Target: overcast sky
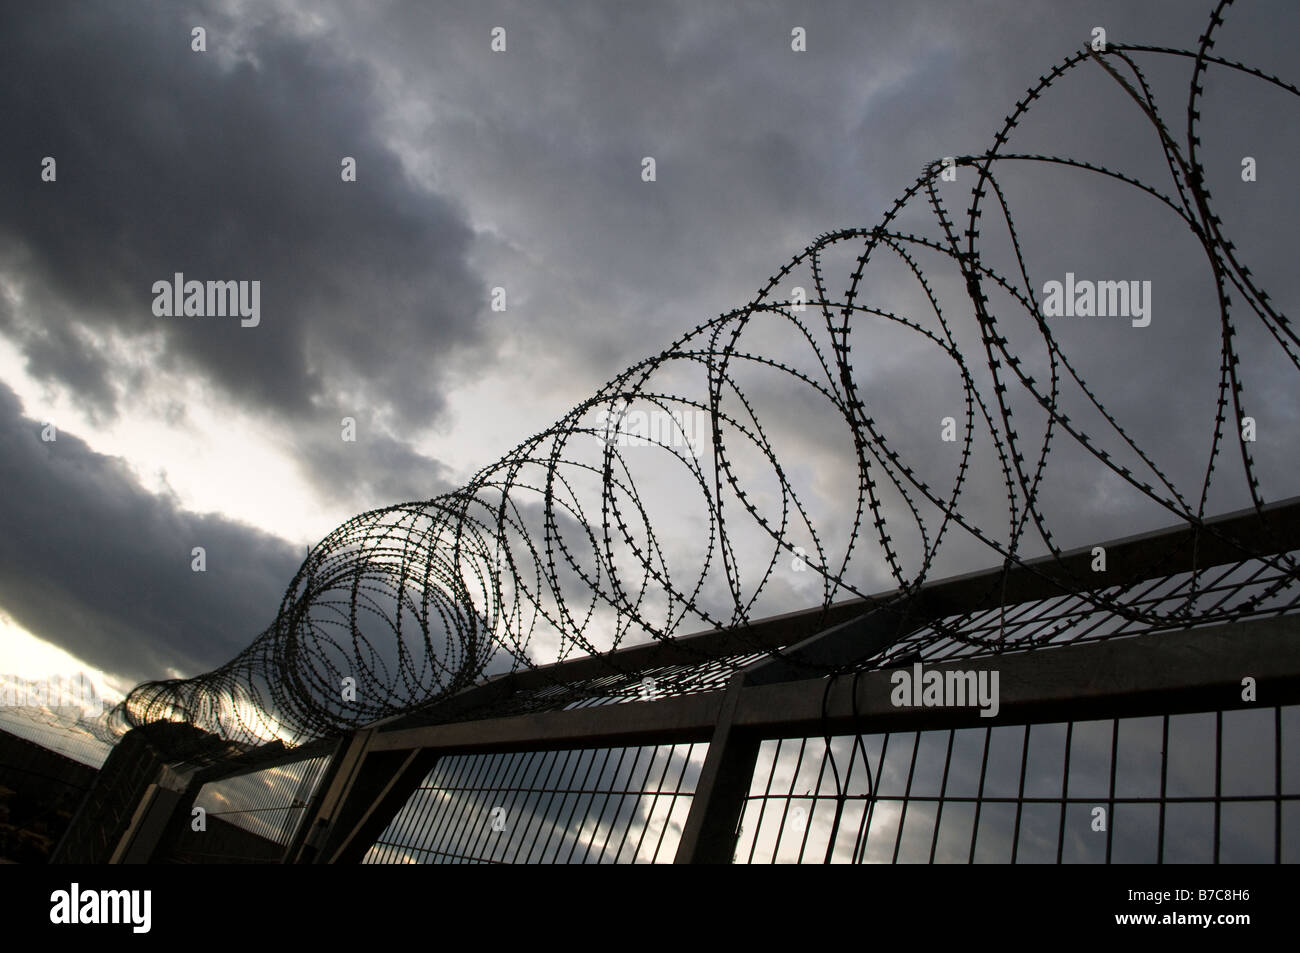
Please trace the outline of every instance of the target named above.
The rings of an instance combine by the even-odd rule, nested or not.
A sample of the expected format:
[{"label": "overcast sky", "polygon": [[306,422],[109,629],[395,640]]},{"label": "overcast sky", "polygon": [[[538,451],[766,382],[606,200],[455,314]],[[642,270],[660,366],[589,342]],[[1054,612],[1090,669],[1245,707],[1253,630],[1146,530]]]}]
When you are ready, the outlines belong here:
[{"label": "overcast sky", "polygon": [[[34,675],[83,664],[119,681],[195,674],[229,659],[272,620],[307,546],[359,511],[446,492],[688,329],[750,301],[772,274],[818,235],[839,227],[871,227],[931,160],[983,151],[1023,91],[1103,25],[1111,41],[1193,47],[1206,22],[1205,4],[1151,3],[263,3],[71,4],[54,1],[0,9],[0,610],[5,624],[0,669]],[[1152,326],[1062,331],[1090,382],[1117,401],[1126,427],[1195,493],[1208,449],[1219,345],[1203,254],[1168,219],[1122,190],[1052,170],[1008,185],[1036,283],[1066,275],[1154,281]],[[1279,310],[1294,314],[1296,102],[1286,94],[1222,74],[1206,96],[1204,159],[1226,228]],[[1148,126],[1096,66],[1027,121],[1016,151],[1079,155],[1158,180],[1164,158]],[[880,426],[925,459],[940,453],[937,421],[960,397],[895,345],[860,330],[862,372],[878,385]],[[1258,459],[1268,500],[1295,494],[1296,372],[1243,316],[1242,345],[1256,356],[1247,390],[1260,419]],[[1060,478],[1044,493],[1068,546],[1166,524],[1169,516],[1117,498],[1062,445]],[[776,436],[803,442],[812,511],[831,518],[842,506],[843,441],[821,436],[816,410],[771,390],[767,420]],[[1291,3],[1238,3],[1215,51],[1290,78],[1298,13]],[[179,272],[195,280],[260,280],[260,319],[156,316],[152,285]],[[1187,63],[1151,62],[1149,77],[1173,121],[1185,118]],[[821,590],[788,573],[772,581],[770,611],[816,602]],[[1210,512],[1245,505],[1239,473],[1211,503]],[[957,540],[950,570],[991,564]],[[972,494],[971,511],[999,506],[996,479]],[[1258,157],[1258,181],[1245,185],[1238,174],[1241,156]],[[194,546],[206,548],[207,572],[191,572]],[[791,51],[792,28],[806,29],[807,52]],[[656,182],[642,182],[642,157],[656,158]],[[356,419],[357,441],[341,440],[341,418]],[[342,157],[356,159],[356,182],[341,180]],[[507,310],[490,309],[492,288],[506,288]],[[506,51],[491,50],[492,28],[506,29]],[[192,50],[192,28],[206,30],[206,53]],[[41,180],[45,156],[57,160],[55,182]]]}]

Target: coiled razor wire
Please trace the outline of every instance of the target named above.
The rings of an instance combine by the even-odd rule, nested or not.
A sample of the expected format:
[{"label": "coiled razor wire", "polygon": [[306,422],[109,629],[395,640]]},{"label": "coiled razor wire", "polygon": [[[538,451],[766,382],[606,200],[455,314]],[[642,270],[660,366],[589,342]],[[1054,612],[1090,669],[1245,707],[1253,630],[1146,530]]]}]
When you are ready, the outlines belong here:
[{"label": "coiled razor wire", "polygon": [[[1228,0],[1223,0],[1194,50],[1111,44],[1074,53],[1040,77],[1006,119],[987,152],[931,163],[874,228],[825,233],[780,269],[747,305],[694,328],[659,354],[630,367],[548,429],[528,439],[454,493],[365,512],[341,525],[313,549],[288,587],[275,621],[231,662],[193,679],[148,682],[135,688],[105,723],[110,731],[179,720],[236,744],[314,739],[426,706],[479,681],[489,664],[516,669],[710,628],[729,630],[742,641],[779,564],[798,562],[819,585],[822,605],[879,591],[864,563],[891,576],[900,616],[957,527],[988,549],[1008,572],[1036,552],[1061,556],[1043,498],[1052,451],[1070,440],[1136,494],[1204,534],[1212,482],[1227,469],[1243,479],[1259,517],[1254,543],[1270,534],[1251,448],[1237,424],[1249,411],[1237,330],[1258,321],[1289,374],[1298,369],[1296,332],[1242,262],[1213,208],[1199,156],[1200,107],[1209,71],[1228,71],[1300,96],[1295,85],[1212,53]],[[1177,218],[1204,251],[1215,292],[1222,351],[1214,414],[1196,438],[1209,452],[1205,468],[1180,483],[1160,468],[1073,364],[1042,312],[999,171],[1028,164],[1068,168],[1118,183]],[[1054,85],[1086,64],[1117,85],[1152,131],[1170,180],[1162,189],[1124,172],[1067,156],[1010,152],[1011,134]],[[952,481],[933,486],[891,438],[852,361],[871,357],[874,337],[890,325],[949,362],[963,393]],[[807,468],[783,455],[747,381],[763,374],[778,389],[818,403],[816,424],[839,427],[837,458],[856,464],[855,485],[826,522],[796,489]],[[1090,606],[1158,627],[1239,618],[1298,576],[1286,551],[1267,558],[1279,581],[1232,607],[1198,602],[1196,573],[1177,599],[1143,603],[1058,568]],[[1179,142],[1165,121],[1138,61],[1143,56],[1192,59],[1185,137]],[[887,259],[907,270],[926,305],[911,315],[868,303],[867,267]],[[1005,525],[981,526],[962,496],[971,492],[976,447],[990,448],[1005,495]],[[675,514],[689,523],[694,555],[680,559],[652,497],[670,490]],[[1042,337],[1032,346],[1047,373],[1032,376],[1026,349],[1010,346],[1007,322],[1018,311]],[[948,209],[945,167],[974,178],[964,216]],[[980,240],[994,220],[1015,267],[996,271]],[[957,279],[972,326],[948,317],[937,285]],[[837,253],[851,262],[846,291],[834,297],[828,272]],[[629,440],[626,424],[639,414],[672,424]],[[936,230],[925,236],[900,224],[919,206]],[[1039,431],[1012,405],[1014,396],[1042,409]],[[788,335],[780,350],[752,346],[775,326]],[[953,638],[969,640],[959,615],[935,624]],[[958,339],[975,327],[981,347],[965,354]],[[704,446],[689,440],[690,421],[703,421]],[[653,453],[653,480],[635,476]],[[1067,414],[1067,392],[1085,412]],[[998,635],[976,636],[997,651]]]}]

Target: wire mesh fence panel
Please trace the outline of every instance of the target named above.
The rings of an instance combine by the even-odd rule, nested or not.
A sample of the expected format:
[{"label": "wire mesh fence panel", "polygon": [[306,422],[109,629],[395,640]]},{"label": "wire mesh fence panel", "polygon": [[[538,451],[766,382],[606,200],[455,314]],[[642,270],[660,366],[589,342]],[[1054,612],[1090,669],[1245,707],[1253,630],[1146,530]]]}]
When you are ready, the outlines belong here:
[{"label": "wire mesh fence panel", "polygon": [[706,744],[660,745],[458,755],[441,758],[364,857],[365,863],[652,863],[673,861],[707,750]]},{"label": "wire mesh fence panel", "polygon": [[323,756],[292,762],[206,783],[195,798],[194,806],[203,808],[208,817],[219,818],[277,844],[288,845],[329,763],[329,758]]},{"label": "wire mesh fence panel", "polygon": [[1127,718],[841,736],[768,740],[762,744],[741,819],[735,859],[739,863],[1283,863],[1300,860],[1300,706],[1291,705]]},{"label": "wire mesh fence panel", "polygon": [[29,741],[83,764],[96,768],[102,767],[112,749],[112,744],[97,736],[88,729],[83,721],[44,709],[0,704],[0,730]]}]

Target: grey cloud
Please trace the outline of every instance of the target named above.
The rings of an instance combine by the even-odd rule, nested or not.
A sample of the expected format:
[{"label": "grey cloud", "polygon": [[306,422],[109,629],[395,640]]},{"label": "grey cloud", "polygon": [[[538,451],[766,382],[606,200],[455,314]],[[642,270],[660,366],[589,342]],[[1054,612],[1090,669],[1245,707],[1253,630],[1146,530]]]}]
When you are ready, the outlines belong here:
[{"label": "grey cloud", "polygon": [[446,465],[416,451],[399,439],[369,427],[370,420],[355,417],[355,440],[342,440],[343,428],[332,420],[298,437],[297,453],[304,475],[323,498],[357,512],[389,504],[429,499],[457,488]]},{"label": "grey cloud", "polygon": [[[145,492],[120,460],[93,452],[74,433],[58,432],[55,441],[42,441],[42,423],[23,416],[12,391],[0,384],[0,528],[0,605],[21,625],[102,671],[131,679],[158,678],[170,667],[192,675],[230,659],[274,618],[283,592],[302,558],[293,546],[268,534],[217,516],[191,513],[180,508],[173,499]],[[207,572],[191,571],[191,550],[197,545],[205,548]]]},{"label": "grey cloud", "polygon": [[[247,36],[249,60],[223,56],[238,24],[208,4],[132,10],[51,3],[27,10],[8,9],[0,32],[0,80],[5,88],[6,148],[0,158],[0,235],[23,255],[22,281],[33,290],[28,306],[7,321],[9,333],[27,352],[30,372],[78,391],[106,414],[114,411],[113,375],[77,344],[79,328],[132,338],[161,331],[167,340],[161,364],[206,376],[246,408],[302,416],[337,387],[358,391],[408,424],[430,424],[443,408],[444,364],[451,356],[482,344],[475,313],[485,292],[465,261],[472,234],[455,204],[414,184],[376,126],[378,91],[372,70],[276,23]],[[152,284],[177,272],[196,279],[260,279],[262,321],[254,330],[220,317],[160,318],[152,315]],[[209,53],[191,52],[188,34],[193,23],[207,23]],[[42,183],[36,173],[45,154],[58,160],[58,182]],[[358,182],[340,182],[340,158],[358,159]]]}]

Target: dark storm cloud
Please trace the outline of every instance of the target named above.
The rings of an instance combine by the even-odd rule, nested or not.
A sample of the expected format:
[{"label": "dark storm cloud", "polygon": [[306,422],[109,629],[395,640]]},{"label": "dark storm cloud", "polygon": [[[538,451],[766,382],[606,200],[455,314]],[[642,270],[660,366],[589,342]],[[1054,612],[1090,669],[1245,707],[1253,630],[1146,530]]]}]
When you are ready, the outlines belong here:
[{"label": "dark storm cloud", "polygon": [[[295,548],[265,533],[217,516],[186,513],[173,500],[144,491],[120,460],[95,453],[72,433],[59,432],[54,441],[42,441],[42,423],[23,416],[12,390],[0,384],[0,577],[0,605],[21,625],[102,671],[132,679],[159,678],[170,668],[193,674],[229,660],[275,617],[283,591],[303,558]],[[192,572],[192,549],[200,545],[206,550],[206,572]]]},{"label": "dark storm cloud", "polygon": [[[85,342],[86,333],[164,334],[162,365],[206,376],[233,401],[261,411],[299,417],[337,386],[359,390],[408,425],[428,424],[443,406],[442,362],[479,338],[473,316],[484,295],[464,259],[472,233],[453,204],[414,185],[373,125],[381,110],[372,70],[271,22],[231,56],[236,23],[207,5],[121,8],[52,3],[0,13],[0,65],[5,141],[0,157],[0,246],[7,271],[19,271],[28,305],[5,317],[4,331],[25,350],[33,374],[68,386],[98,413],[111,413],[123,384]],[[232,317],[155,317],[152,284],[177,272],[198,280],[248,279],[261,281],[261,325],[245,329]],[[58,161],[58,183],[40,182],[40,161],[47,154]],[[208,53],[190,50],[190,29],[206,26]],[[341,157],[357,158],[358,182],[340,181]]]}]

